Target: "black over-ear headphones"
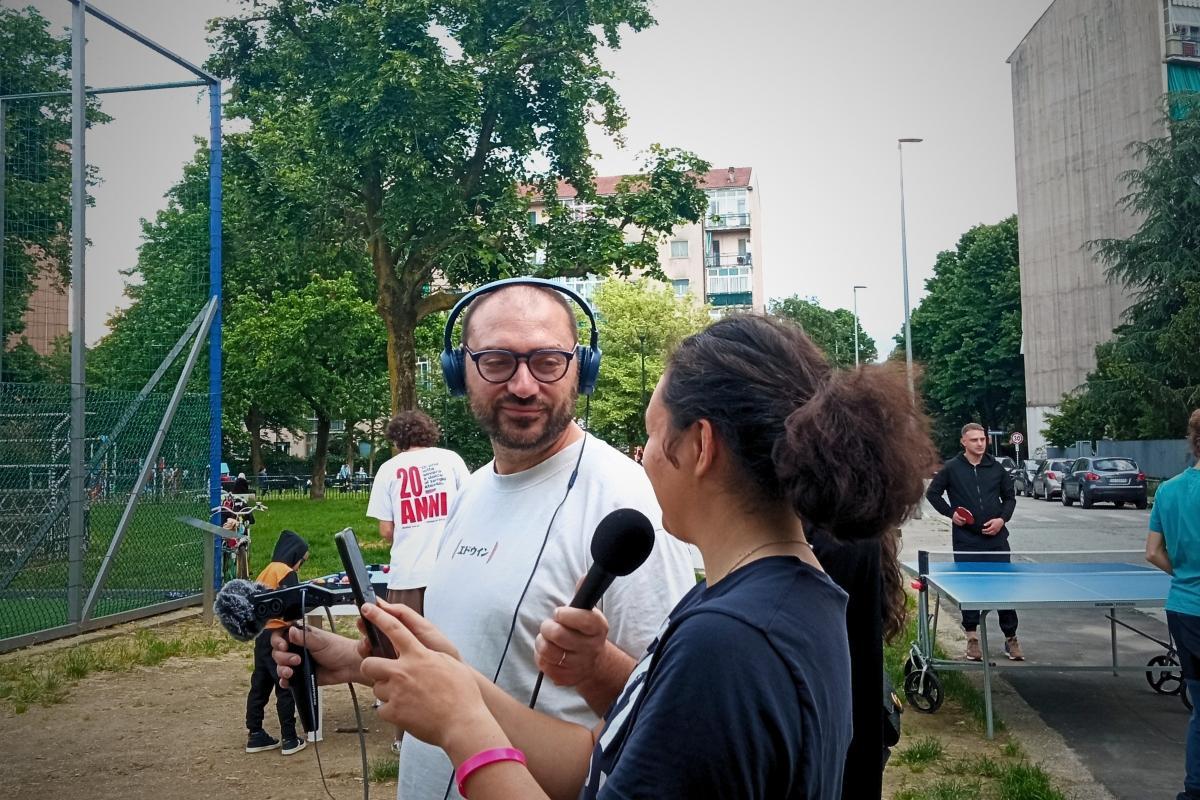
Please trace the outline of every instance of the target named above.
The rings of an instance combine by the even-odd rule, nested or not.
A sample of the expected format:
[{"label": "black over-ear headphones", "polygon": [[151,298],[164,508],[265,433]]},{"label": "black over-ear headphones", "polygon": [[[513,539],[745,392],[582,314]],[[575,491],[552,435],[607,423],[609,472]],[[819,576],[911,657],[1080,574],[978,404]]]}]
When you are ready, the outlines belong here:
[{"label": "black over-ear headphones", "polygon": [[578,344],[575,349],[579,372],[579,394],[589,397],[595,388],[602,354],[598,342],[598,330],[593,310],[581,295],[561,284],[540,278],[520,277],[499,280],[474,289],[459,300],[450,312],[444,331],[444,348],[440,357],[444,379],[451,395],[461,396],[466,394],[465,352],[463,347],[453,348],[452,343],[452,332],[457,319],[472,302],[482,295],[515,285],[535,286],[550,289],[565,295],[581,307],[589,321],[591,331],[588,345]]}]

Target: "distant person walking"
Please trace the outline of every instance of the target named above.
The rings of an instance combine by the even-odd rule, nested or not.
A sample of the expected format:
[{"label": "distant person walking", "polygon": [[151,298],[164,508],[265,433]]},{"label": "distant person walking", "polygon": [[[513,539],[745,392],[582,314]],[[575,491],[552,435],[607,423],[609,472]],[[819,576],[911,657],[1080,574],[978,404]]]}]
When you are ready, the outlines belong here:
[{"label": "distant person walking", "polygon": [[[1007,523],[1011,519],[1016,503],[1013,478],[996,459],[987,453],[987,435],[982,425],[972,422],[962,426],[960,442],[964,452],[947,461],[931,481],[926,496],[935,509],[953,521],[952,543],[956,561],[1010,562]],[[998,611],[1000,627],[1005,636],[1004,651],[1010,660],[1023,661],[1024,657],[1017,636],[1018,618],[1014,609]],[[961,616],[967,639],[966,660],[982,661],[978,628],[981,616],[979,610],[963,610]],[[948,494],[949,502],[942,496]]]},{"label": "distant person walking", "polygon": [[1166,603],[1167,622],[1178,652],[1181,669],[1193,706],[1186,742],[1184,791],[1177,795],[1177,800],[1200,800],[1200,707],[1200,638],[1200,408],[1190,415],[1187,438],[1193,455],[1198,460],[1194,466],[1162,484],[1155,494],[1146,543],[1146,560],[1173,576]]}]

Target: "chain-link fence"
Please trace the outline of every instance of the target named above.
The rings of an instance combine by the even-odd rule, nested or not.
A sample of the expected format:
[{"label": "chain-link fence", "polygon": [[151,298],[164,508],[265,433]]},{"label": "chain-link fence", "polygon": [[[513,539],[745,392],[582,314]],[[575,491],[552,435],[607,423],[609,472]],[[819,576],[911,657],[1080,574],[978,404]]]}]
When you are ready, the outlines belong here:
[{"label": "chain-link fence", "polygon": [[[179,519],[208,518],[218,496],[220,365],[210,374],[210,357],[219,351],[219,274],[220,227],[219,82],[101,11],[63,0],[69,33],[32,8],[0,11],[0,398],[0,650],[197,602],[205,587],[205,560],[215,547],[212,537]],[[96,88],[88,72],[85,130],[73,124],[84,106],[70,92],[85,63],[119,63],[131,48],[144,47],[192,71],[198,80],[154,84],[125,82]],[[86,11],[88,44],[85,57],[82,36]],[[195,141],[200,132],[209,132],[213,141]],[[109,290],[124,283],[123,297]]]}]

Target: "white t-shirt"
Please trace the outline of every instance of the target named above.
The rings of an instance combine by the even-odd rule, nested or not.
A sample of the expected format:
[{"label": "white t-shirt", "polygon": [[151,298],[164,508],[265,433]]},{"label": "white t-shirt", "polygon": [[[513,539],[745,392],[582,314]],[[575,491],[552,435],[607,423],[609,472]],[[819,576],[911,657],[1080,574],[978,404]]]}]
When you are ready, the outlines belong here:
[{"label": "white t-shirt", "polygon": [[[661,513],[643,468],[599,439],[589,436],[538,465],[514,475],[497,475],[490,463],[473,474],[452,510],[425,597],[425,615],[456,645],[465,661],[491,679],[499,665],[516,606],[526,582],[530,581],[497,683],[512,697],[527,703],[536,679],[534,644],[540,624],[574,597],[576,583],[591,567],[590,542],[602,518],[617,508],[636,508],[644,513],[656,527],[656,543],[648,560],[631,575],[616,579],[597,606],[609,620],[611,641],[636,659],[642,655],[669,612],[696,582],[688,549],[661,529]],[[401,751],[398,796],[403,800],[441,800],[454,769],[444,752],[406,735]],[[546,679],[541,688],[536,709],[553,716],[593,727],[599,720],[574,688],[558,687]],[[546,537],[552,515],[567,491],[567,483],[586,440],[577,479]],[[547,546],[535,571],[533,566],[545,538]],[[460,797],[452,787],[450,797]]]},{"label": "white t-shirt", "polygon": [[382,464],[375,475],[367,510],[367,517],[393,522],[395,526],[390,556],[388,589],[408,589],[426,586],[436,560],[437,546],[448,516],[448,511],[469,476],[469,471],[463,459],[455,452],[440,448],[428,447],[400,453]]}]

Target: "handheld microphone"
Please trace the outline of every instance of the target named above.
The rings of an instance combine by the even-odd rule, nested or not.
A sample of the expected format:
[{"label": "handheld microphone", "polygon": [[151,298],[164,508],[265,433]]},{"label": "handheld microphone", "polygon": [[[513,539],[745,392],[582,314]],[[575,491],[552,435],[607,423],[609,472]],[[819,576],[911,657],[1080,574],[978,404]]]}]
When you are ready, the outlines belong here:
[{"label": "handheld microphone", "polygon": [[[310,611],[347,602],[349,598],[349,589],[333,589],[311,584],[304,584],[271,590],[261,584],[236,578],[226,583],[219,592],[214,603],[214,612],[221,624],[232,637],[240,641],[250,641],[262,633],[268,621],[274,619],[291,621],[300,619]],[[319,716],[316,701],[316,668],[306,649],[289,641],[289,651],[301,655],[301,664],[295,668],[289,683],[296,705],[297,714],[306,732],[315,733],[319,727]]]},{"label": "handheld microphone", "polygon": [[593,563],[570,604],[571,608],[590,609],[595,606],[616,577],[622,577],[631,573],[644,563],[652,551],[654,543],[654,528],[649,519],[641,512],[631,508],[623,508],[612,511],[601,520],[591,541],[591,552]]},{"label": "handheld microphone", "polygon": [[[591,552],[593,563],[570,603],[570,608],[593,609],[616,578],[630,574],[643,564],[652,552],[654,541],[654,526],[644,514],[634,509],[622,508],[610,512],[599,523],[591,541]],[[534,708],[545,675],[539,671],[528,707]]]}]

